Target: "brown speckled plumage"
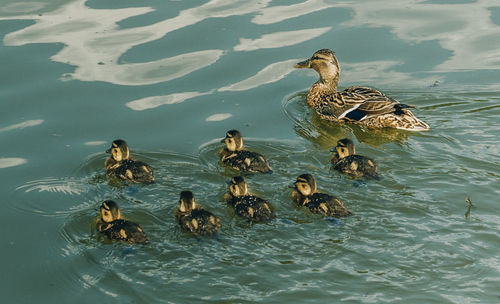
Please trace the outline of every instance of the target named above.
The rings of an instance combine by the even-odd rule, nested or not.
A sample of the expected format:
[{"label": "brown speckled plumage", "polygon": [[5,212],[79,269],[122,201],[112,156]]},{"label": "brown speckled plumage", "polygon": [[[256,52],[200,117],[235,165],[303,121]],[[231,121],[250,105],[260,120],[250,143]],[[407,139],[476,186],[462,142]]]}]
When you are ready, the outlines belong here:
[{"label": "brown speckled plumage", "polygon": [[311,212],[333,217],[339,218],[353,215],[353,213],[347,209],[339,198],[323,193],[317,192],[316,182],[313,176],[309,174],[303,174],[299,176],[294,184],[294,189],[292,193],[292,198],[297,205],[307,207]]},{"label": "brown speckled plumage", "polygon": [[249,193],[247,188],[247,184],[242,176],[232,177],[229,187],[229,191],[224,196],[224,198],[228,204],[235,208],[235,214],[239,216],[244,217],[254,222],[265,222],[273,219],[275,216],[272,206],[265,200]]},{"label": "brown speckled plumage", "polygon": [[319,114],[322,119],[337,122],[342,121],[362,124],[374,128],[382,128],[386,127],[406,130],[411,131],[421,131],[428,130],[429,126],[424,122],[415,117],[409,108],[415,108],[413,106],[402,104],[379,91],[375,89],[365,87],[353,86],[339,92],[337,88],[340,73],[341,69],[337,59],[332,51],[326,49],[322,49],[314,53],[311,58],[295,65],[296,68],[311,68],[317,71],[320,78],[311,88],[307,96],[307,105]]}]

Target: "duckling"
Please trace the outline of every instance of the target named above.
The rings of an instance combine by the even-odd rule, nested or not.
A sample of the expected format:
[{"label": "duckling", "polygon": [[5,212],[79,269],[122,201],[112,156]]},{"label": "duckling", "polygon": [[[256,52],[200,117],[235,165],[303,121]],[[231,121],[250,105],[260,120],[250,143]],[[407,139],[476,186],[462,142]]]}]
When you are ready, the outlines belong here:
[{"label": "duckling", "polygon": [[218,152],[221,159],[222,164],[232,167],[234,169],[244,172],[251,172],[272,173],[272,169],[264,156],[256,152],[246,150],[243,146],[243,140],[240,132],[236,130],[230,130],[226,133],[226,137],[220,142],[225,142],[226,146]]},{"label": "duckling", "polygon": [[107,175],[116,177],[120,179],[137,183],[149,184],[155,181],[152,168],[147,164],[141,161],[134,160],[130,155],[129,147],[124,140],[119,139],[112,142],[112,146],[105,153],[111,153],[111,155],[105,162],[105,166]]},{"label": "duckling", "polygon": [[369,127],[378,128],[388,127],[411,131],[422,131],[429,130],[429,125],[417,118],[413,114],[409,109],[416,107],[410,105],[402,104],[377,90],[371,88],[355,86],[350,87],[341,92],[337,91],[338,82],[341,69],[338,61],[334,53],[328,49],[322,49],[315,52],[311,58],[296,64],[294,68],[311,68],[318,72],[320,78],[311,88],[307,96],[307,103],[309,107],[313,109],[324,119],[335,122],[343,121],[357,123],[365,125]]},{"label": "duckling", "polygon": [[334,169],[341,172],[349,175],[354,178],[363,177],[363,176],[367,177],[378,178],[377,172],[378,168],[374,160],[364,156],[355,154],[355,147],[353,141],[347,138],[345,138],[338,141],[336,146],[330,151],[336,152],[333,156],[331,160]]},{"label": "duckling", "polygon": [[249,193],[247,184],[242,176],[236,176],[231,179],[228,192],[224,194],[224,198],[228,204],[235,208],[235,214],[249,219],[255,222],[262,222],[271,220],[275,217],[272,206],[265,200]]},{"label": "duckling", "polygon": [[323,193],[317,192],[317,186],[314,177],[310,174],[301,174],[296,180],[292,194],[292,199],[299,205],[308,207],[312,213],[319,213],[328,216],[339,218],[353,215],[354,214],[347,209],[339,198]]},{"label": "duckling", "polygon": [[205,210],[196,203],[192,191],[182,191],[180,194],[179,206],[175,212],[175,216],[182,229],[189,231],[197,235],[214,235],[221,226],[220,219],[210,212]]},{"label": "duckling", "polygon": [[97,230],[112,240],[118,240],[129,243],[148,243],[147,238],[142,228],[137,224],[121,218],[121,213],[117,203],[111,200],[105,200],[100,207],[100,217],[97,221]]}]

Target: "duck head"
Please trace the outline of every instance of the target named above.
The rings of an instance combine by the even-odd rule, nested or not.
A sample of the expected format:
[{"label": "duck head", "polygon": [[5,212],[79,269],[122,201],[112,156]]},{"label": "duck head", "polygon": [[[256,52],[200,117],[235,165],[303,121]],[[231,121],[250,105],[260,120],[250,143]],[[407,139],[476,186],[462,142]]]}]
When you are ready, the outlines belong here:
[{"label": "duck head", "polygon": [[345,138],[338,141],[337,142],[337,146],[330,151],[334,152],[336,151],[340,159],[347,157],[351,155],[355,154],[355,147],[353,141],[347,138]]},{"label": "duck head", "polygon": [[226,133],[226,137],[220,142],[225,142],[227,149],[232,152],[237,151],[243,149],[243,140],[240,132],[236,130],[230,130]]},{"label": "duck head", "polygon": [[295,68],[311,68],[315,70],[319,74],[320,78],[319,83],[326,84],[324,85],[330,86],[336,89],[338,82],[341,69],[338,61],[333,51],[326,49],[322,49],[315,52],[312,57],[304,61],[295,64]]},{"label": "duck head", "polygon": [[179,212],[184,213],[188,213],[192,211],[193,210],[198,208],[198,206],[195,201],[193,193],[190,191],[181,191],[180,196],[178,208]]},{"label": "duck head", "polygon": [[314,177],[310,174],[303,174],[298,177],[297,178],[294,184],[294,187],[296,191],[305,196],[309,196],[315,193],[317,189],[316,181],[315,181]]},{"label": "duck head", "polygon": [[116,161],[121,161],[130,157],[130,153],[129,148],[127,144],[124,140],[118,139],[113,141],[111,146],[107,151],[106,149],[106,153],[111,153],[111,157]]},{"label": "duck head", "polygon": [[232,195],[236,197],[241,196],[247,195],[248,193],[248,187],[246,182],[242,176],[237,176],[232,178],[230,182],[229,189]]},{"label": "duck head", "polygon": [[121,213],[120,211],[117,203],[111,200],[107,200],[102,203],[102,204],[100,208],[100,212],[102,221],[108,223],[112,222],[115,220],[121,219]]}]

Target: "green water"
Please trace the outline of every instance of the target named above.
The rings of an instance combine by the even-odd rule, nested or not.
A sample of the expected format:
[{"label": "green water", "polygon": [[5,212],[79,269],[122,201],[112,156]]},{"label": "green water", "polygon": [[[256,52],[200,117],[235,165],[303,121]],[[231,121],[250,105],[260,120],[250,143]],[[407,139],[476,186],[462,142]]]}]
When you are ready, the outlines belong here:
[{"label": "green water", "polygon": [[[500,303],[499,217],[500,69],[500,6],[494,1],[416,1],[412,0],[310,1],[47,1],[25,2],[3,0],[0,6],[0,178],[2,238],[0,296],[3,303],[323,303]],[[340,86],[365,85],[377,88],[404,103],[419,106],[413,113],[431,126],[430,132],[409,133],[392,130],[368,130],[355,126],[334,126],[320,121],[305,105],[305,94],[317,76],[313,71],[293,70],[293,63],[308,58],[319,48],[333,48],[342,66]],[[235,128],[242,132],[247,146],[268,156],[275,173],[247,177],[250,190],[271,201],[279,218],[268,224],[252,225],[234,215],[222,200],[227,180],[235,173],[219,167],[216,153],[227,130]],[[149,186],[123,186],[110,184],[104,174],[105,151],[116,137],[126,139],[136,157],[154,166],[157,183]],[[116,199],[127,218],[141,224],[151,241],[146,247],[102,242],[92,230],[98,207],[104,199]],[[340,197],[355,216],[339,221],[328,220],[292,205],[289,185],[305,171],[314,174],[321,190]],[[198,239],[179,230],[173,216],[180,190],[192,189],[199,203],[221,217],[223,226],[217,238]],[[354,139],[358,152],[379,162],[381,181],[357,182],[330,170],[330,149],[342,136]],[[469,216],[466,196],[473,202]]]}]

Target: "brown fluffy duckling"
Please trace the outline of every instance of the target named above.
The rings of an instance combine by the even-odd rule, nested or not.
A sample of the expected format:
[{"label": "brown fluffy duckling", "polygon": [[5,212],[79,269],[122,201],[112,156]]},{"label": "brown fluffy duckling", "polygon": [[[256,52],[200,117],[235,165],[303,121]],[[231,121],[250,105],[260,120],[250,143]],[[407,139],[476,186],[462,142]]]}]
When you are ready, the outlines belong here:
[{"label": "brown fluffy duckling", "polygon": [[130,155],[130,151],[128,145],[124,140],[119,139],[112,142],[112,146],[105,153],[111,153],[111,155],[105,162],[106,172],[108,176],[113,176],[122,180],[138,183],[149,184],[154,182],[153,170],[149,165],[141,161],[134,160]]},{"label": "brown fluffy duckling", "polygon": [[323,193],[317,192],[317,186],[314,177],[310,174],[301,174],[296,180],[293,187],[292,198],[299,205],[308,207],[311,212],[338,218],[352,215],[353,213],[347,209],[339,198]]},{"label": "brown fluffy duckling", "polygon": [[224,198],[228,204],[234,207],[235,213],[236,215],[247,218],[255,222],[263,222],[271,220],[275,217],[272,206],[265,200],[253,195],[249,193],[247,184],[243,177],[237,176],[231,179],[229,187],[229,192],[225,193]]},{"label": "brown fluffy duckling", "polygon": [[334,169],[341,172],[346,174],[354,178],[365,177],[378,178],[377,172],[378,168],[374,160],[364,156],[355,154],[355,147],[353,141],[347,138],[345,138],[338,141],[336,146],[330,151],[335,152],[331,160]]},{"label": "brown fluffy duckling", "polygon": [[221,163],[224,165],[243,172],[251,172],[272,173],[272,170],[268,162],[264,156],[256,152],[246,150],[243,145],[243,139],[240,132],[236,130],[230,130],[226,133],[226,137],[220,142],[225,142],[226,146],[218,152],[221,159]]},{"label": "brown fluffy duckling", "polygon": [[212,235],[216,233],[221,226],[220,219],[210,212],[205,210],[196,203],[192,191],[182,191],[180,194],[179,204],[175,214],[176,219],[182,229],[191,232],[196,235]]},{"label": "brown fluffy duckling", "polygon": [[116,202],[109,200],[105,200],[100,207],[100,217],[97,221],[97,230],[102,234],[108,237],[109,239],[122,241],[128,243],[147,243],[147,238],[142,228],[137,224],[127,220],[122,219],[120,210]]}]

